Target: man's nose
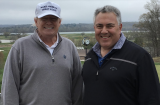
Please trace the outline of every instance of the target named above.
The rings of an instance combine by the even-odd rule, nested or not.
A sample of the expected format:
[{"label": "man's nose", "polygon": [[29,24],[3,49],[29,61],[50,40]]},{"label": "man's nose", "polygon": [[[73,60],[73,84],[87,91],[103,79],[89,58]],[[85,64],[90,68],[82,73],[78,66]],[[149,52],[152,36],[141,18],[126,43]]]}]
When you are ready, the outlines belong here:
[{"label": "man's nose", "polygon": [[108,33],[108,29],[105,27],[103,27],[101,31],[101,33]]},{"label": "man's nose", "polygon": [[51,22],[52,24],[52,19],[49,19],[49,17],[46,21],[46,23],[50,24]]}]

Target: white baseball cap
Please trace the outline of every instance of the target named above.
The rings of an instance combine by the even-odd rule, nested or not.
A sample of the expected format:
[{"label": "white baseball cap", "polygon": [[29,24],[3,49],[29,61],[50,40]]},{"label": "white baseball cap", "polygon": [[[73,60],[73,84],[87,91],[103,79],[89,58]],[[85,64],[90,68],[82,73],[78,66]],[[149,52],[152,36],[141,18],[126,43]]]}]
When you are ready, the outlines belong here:
[{"label": "white baseball cap", "polygon": [[60,15],[61,9],[59,5],[53,2],[48,1],[46,2],[45,2],[37,4],[37,6],[35,12],[36,17],[40,18],[47,15],[53,15],[59,18],[60,18]]}]

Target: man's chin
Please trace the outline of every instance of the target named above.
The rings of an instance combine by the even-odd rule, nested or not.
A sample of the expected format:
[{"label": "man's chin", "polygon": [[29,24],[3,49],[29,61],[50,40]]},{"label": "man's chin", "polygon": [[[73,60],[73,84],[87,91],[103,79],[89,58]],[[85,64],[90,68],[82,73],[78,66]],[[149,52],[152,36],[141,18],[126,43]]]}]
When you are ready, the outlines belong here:
[{"label": "man's chin", "polygon": [[41,34],[45,36],[50,36],[57,35],[57,33],[53,32],[48,32]]},{"label": "man's chin", "polygon": [[105,43],[99,45],[102,45],[100,46],[106,49],[109,49],[113,47],[109,44]]}]

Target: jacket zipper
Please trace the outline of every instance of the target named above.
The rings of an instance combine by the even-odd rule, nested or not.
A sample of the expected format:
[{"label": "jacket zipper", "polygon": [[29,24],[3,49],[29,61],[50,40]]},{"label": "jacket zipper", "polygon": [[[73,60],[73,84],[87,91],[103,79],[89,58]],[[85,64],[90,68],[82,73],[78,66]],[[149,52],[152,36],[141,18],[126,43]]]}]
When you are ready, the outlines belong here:
[{"label": "jacket zipper", "polygon": [[[55,62],[54,57],[52,52],[51,59],[52,57],[52,63],[54,63]],[[55,50],[59,45],[62,40],[60,40],[57,45],[54,49]]]},{"label": "jacket zipper", "polygon": [[52,56],[52,62],[54,62],[55,61],[53,55]]},{"label": "jacket zipper", "polygon": [[98,80],[99,71],[97,70],[96,76],[96,80]]},{"label": "jacket zipper", "polygon": [[102,70],[102,68],[109,60],[108,58],[106,63],[105,61],[105,64],[100,67],[97,71],[96,74],[98,80],[99,71],[101,68]]},{"label": "jacket zipper", "polygon": [[96,74],[98,77],[99,72],[98,71],[98,69]]}]

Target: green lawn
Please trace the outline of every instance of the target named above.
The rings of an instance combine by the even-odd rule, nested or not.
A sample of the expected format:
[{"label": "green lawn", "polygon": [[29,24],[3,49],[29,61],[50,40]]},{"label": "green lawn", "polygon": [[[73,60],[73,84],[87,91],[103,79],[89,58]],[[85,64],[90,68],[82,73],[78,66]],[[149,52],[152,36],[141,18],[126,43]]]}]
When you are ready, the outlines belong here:
[{"label": "green lawn", "polygon": [[2,81],[3,69],[0,69],[0,94],[1,92],[1,87]]},{"label": "green lawn", "polygon": [[[6,61],[7,57],[11,47],[11,45],[9,46],[1,48],[0,46],[0,50],[4,50],[3,53],[4,57],[4,61]],[[0,43],[0,45],[1,45],[1,44]]]},{"label": "green lawn", "polygon": [[[1,90],[2,78],[4,65],[7,58],[9,52],[12,44],[6,44],[0,43],[0,50],[4,50],[3,53],[3,62],[0,62],[4,64],[0,65],[0,92],[1,94]],[[1,66],[2,66],[2,67],[1,68]]]},{"label": "green lawn", "polygon": [[159,81],[160,79],[160,65],[156,65],[157,72],[159,76]]}]

